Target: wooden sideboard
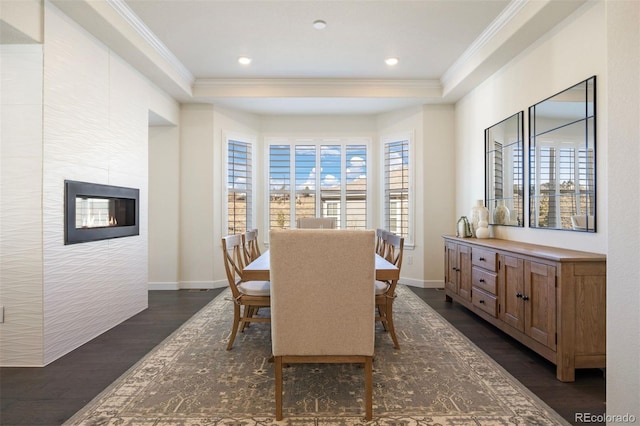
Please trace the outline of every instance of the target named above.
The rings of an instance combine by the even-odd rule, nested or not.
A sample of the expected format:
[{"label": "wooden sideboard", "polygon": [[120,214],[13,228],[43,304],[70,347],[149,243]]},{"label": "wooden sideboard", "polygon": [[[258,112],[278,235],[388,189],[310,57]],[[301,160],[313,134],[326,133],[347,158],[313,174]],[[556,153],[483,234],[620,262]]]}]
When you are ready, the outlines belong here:
[{"label": "wooden sideboard", "polygon": [[445,293],[448,301],[456,301],[557,365],[556,375],[559,380],[565,382],[575,381],[575,368],[606,368],[606,255],[497,239],[480,239],[443,236],[445,245]]}]

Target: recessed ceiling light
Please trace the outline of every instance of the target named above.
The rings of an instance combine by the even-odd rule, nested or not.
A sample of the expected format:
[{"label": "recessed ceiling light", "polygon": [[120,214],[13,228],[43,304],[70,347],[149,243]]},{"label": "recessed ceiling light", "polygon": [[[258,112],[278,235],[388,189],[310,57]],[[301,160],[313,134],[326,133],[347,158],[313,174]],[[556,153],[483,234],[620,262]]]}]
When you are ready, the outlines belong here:
[{"label": "recessed ceiling light", "polygon": [[385,63],[390,66],[392,66],[397,65],[399,61],[398,58],[394,57],[390,57],[385,60]]},{"label": "recessed ceiling light", "polygon": [[244,56],[242,56],[238,58],[238,62],[243,65],[249,65],[252,61],[252,59],[248,57]]},{"label": "recessed ceiling light", "polygon": [[313,27],[316,29],[320,30],[326,28],[327,24],[324,20],[317,20],[313,22]]}]

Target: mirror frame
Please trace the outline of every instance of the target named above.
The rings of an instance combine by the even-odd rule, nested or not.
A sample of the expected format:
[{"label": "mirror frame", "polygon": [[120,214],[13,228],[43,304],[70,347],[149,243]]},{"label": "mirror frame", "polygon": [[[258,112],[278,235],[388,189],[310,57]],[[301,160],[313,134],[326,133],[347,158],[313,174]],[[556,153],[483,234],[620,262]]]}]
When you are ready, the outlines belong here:
[{"label": "mirror frame", "polygon": [[[596,76],[592,76],[540,102],[529,107],[529,228],[563,230],[596,233],[596,192],[597,187],[596,170]],[[538,184],[538,176],[549,175],[548,182]],[[547,188],[548,195],[539,194],[544,184]],[[552,205],[556,206],[554,216],[548,215]],[[572,132],[570,126],[579,128]],[[545,115],[549,123],[543,123]],[[558,136],[566,139],[557,141]],[[546,207],[541,202],[547,200]],[[541,151],[549,146],[545,153]],[[547,214],[541,213],[546,209]]]},{"label": "mirror frame", "polygon": [[[520,111],[485,129],[485,204],[489,211],[489,225],[524,227],[524,214],[525,184],[524,180],[525,162],[524,135],[524,111]],[[512,187],[508,194],[503,192],[502,196],[497,196],[495,188],[499,185],[504,187],[507,180]],[[506,159],[504,152],[509,152],[513,150],[510,162],[500,161],[499,168],[495,158]],[[502,175],[501,184],[496,177],[498,168]],[[505,176],[511,176],[511,179],[504,179]],[[495,138],[501,137],[500,142]],[[496,149],[498,143],[500,148]]]}]

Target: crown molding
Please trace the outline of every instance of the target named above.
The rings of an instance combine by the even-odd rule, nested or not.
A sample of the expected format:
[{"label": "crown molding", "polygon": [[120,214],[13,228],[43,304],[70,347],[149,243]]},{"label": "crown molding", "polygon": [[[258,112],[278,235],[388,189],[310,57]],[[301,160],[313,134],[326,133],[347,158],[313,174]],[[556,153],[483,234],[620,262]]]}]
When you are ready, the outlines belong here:
[{"label": "crown molding", "polygon": [[299,78],[285,79],[281,78],[271,79],[216,79],[207,78],[196,80],[193,86],[193,98],[240,97],[256,97],[260,98],[271,97],[329,97],[344,98],[348,97],[365,98],[392,98],[399,97],[440,99],[442,95],[442,88],[438,80],[422,80],[418,79],[398,80],[376,79],[311,79]]},{"label": "crown molding", "polygon": [[442,85],[446,87],[448,82],[452,81],[454,78],[471,59],[478,54],[515,18],[531,0],[512,0],[507,6],[494,20],[476,39],[451,66],[441,77]]},{"label": "crown molding", "polygon": [[343,79],[337,78],[289,78],[243,79],[207,78],[199,78],[194,83],[194,87],[199,87],[252,86],[266,85],[280,87],[301,87],[323,86],[327,87],[338,86],[350,87],[355,86],[361,86],[401,87],[406,88],[411,87],[425,89],[436,89],[441,87],[440,81],[433,79],[365,79],[347,78]]},{"label": "crown molding", "polygon": [[350,78],[200,78],[194,81],[193,88],[243,87],[251,87],[264,86],[288,88],[293,87],[369,87],[373,86],[391,88],[395,87],[405,89],[410,88],[421,89],[442,89],[440,81],[436,80],[420,80],[422,79],[406,80],[370,79]]},{"label": "crown molding", "polygon": [[106,0],[107,4],[122,17],[127,24],[162,58],[173,67],[180,76],[192,84],[195,80],[193,75],[166,46],[156,36],[123,0]]}]

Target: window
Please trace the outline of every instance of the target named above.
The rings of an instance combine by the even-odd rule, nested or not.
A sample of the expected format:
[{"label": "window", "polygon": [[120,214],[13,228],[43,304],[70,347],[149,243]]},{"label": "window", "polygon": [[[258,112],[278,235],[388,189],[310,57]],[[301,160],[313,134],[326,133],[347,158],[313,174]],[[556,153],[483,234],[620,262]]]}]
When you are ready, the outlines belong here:
[{"label": "window", "polygon": [[386,229],[394,233],[405,237],[405,239],[410,240],[409,228],[410,220],[409,216],[410,208],[410,186],[409,182],[410,146],[410,138],[396,138],[384,142],[384,203],[385,225]]},{"label": "window", "polygon": [[[368,141],[363,139],[299,139],[294,141],[269,142],[269,228],[291,228],[298,218],[307,217],[335,217],[338,229],[367,229],[367,159]],[[291,182],[293,176],[293,186]]]},{"label": "window", "polygon": [[252,142],[227,138],[227,171],[226,175],[227,183],[227,233],[232,234],[243,233],[247,230],[253,228],[253,183]]}]

